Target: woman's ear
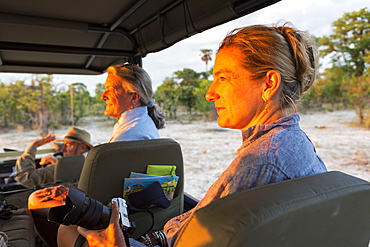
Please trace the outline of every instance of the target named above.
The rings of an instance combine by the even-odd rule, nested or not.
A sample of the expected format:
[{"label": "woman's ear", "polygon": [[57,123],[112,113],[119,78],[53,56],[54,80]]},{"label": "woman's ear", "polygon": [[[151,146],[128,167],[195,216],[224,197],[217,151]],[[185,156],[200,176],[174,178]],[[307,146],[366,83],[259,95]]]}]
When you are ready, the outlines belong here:
[{"label": "woman's ear", "polygon": [[132,93],[132,97],[131,101],[133,105],[135,105],[139,102],[141,97],[140,93],[136,92],[134,93]]},{"label": "woman's ear", "polygon": [[276,93],[280,87],[281,81],[281,77],[280,73],[276,70],[269,70],[266,74],[264,87],[263,88],[262,94],[262,98],[265,102],[271,99]]}]

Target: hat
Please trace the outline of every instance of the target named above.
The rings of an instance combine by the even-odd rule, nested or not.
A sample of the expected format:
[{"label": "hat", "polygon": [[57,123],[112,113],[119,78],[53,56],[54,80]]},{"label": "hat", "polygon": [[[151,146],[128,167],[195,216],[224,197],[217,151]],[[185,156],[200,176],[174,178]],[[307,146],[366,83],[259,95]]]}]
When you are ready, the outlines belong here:
[{"label": "hat", "polygon": [[156,181],[143,190],[129,194],[127,198],[129,202],[131,207],[129,208],[134,209],[138,209],[144,211],[148,210],[151,206],[158,206],[162,208],[168,208],[172,202],[168,199],[167,199],[159,182],[157,181]]},{"label": "hat", "polygon": [[94,146],[90,144],[91,139],[90,135],[87,131],[74,127],[72,127],[65,137],[63,138],[65,139],[57,140],[55,141],[68,141],[82,143],[86,144],[86,145],[91,148]]}]

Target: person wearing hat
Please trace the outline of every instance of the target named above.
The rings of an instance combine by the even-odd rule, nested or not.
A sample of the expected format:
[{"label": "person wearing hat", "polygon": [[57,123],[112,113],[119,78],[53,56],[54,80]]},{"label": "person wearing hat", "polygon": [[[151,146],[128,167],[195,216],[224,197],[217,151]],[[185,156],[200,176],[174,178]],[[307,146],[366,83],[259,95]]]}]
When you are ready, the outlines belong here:
[{"label": "person wearing hat", "polygon": [[64,157],[68,156],[85,154],[92,148],[90,135],[87,131],[74,127],[72,127],[63,140],[56,140],[55,135],[49,134],[41,138],[34,141],[31,145],[27,147],[24,153],[20,156],[16,162],[16,171],[15,180],[26,188],[32,188],[35,186],[41,186],[46,184],[55,182],[54,179],[54,174],[55,164],[57,163],[58,159],[52,155],[48,155],[42,158],[39,163],[44,167],[36,168],[36,163],[35,159],[37,148],[53,141],[63,141],[62,153]]}]

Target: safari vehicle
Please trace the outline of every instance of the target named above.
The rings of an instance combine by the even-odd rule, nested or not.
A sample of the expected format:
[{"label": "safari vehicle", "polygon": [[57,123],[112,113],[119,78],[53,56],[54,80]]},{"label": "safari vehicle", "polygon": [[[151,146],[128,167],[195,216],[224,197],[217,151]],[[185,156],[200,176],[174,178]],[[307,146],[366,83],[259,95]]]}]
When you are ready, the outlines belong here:
[{"label": "safari vehicle", "polygon": [[[47,0],[32,1],[20,0],[16,1],[2,0],[0,4],[0,72],[63,74],[101,74],[109,65],[129,62],[142,66],[144,57],[150,53],[160,51],[186,38],[213,27],[248,14],[275,3],[280,0],[156,0],[118,1],[114,0],[98,1],[63,1]],[[186,228],[176,246],[343,246],[349,247],[368,246],[370,237],[370,183],[340,172],[330,172],[256,188],[223,198],[196,212]],[[183,191],[184,173],[181,147],[176,141],[169,139],[102,144],[93,148],[77,173],[79,179],[78,188],[91,198],[106,204],[113,198],[122,196],[122,179],[132,171],[143,172],[148,164],[170,164],[178,166],[176,172],[180,179],[170,207],[166,209],[155,207],[151,216],[144,212],[130,214],[130,220],[136,222],[137,230],[131,235],[136,238],[147,231],[151,224],[151,230],[160,230],[168,219],[192,208],[198,202]],[[16,211],[10,220],[0,220],[0,230],[8,234],[11,246],[36,246],[36,235],[31,212],[25,208]],[[9,160],[3,160],[0,167],[2,190],[6,200],[9,196],[23,193],[24,188],[12,181],[14,158],[20,154],[8,152]],[[71,174],[55,174],[67,182]]]}]

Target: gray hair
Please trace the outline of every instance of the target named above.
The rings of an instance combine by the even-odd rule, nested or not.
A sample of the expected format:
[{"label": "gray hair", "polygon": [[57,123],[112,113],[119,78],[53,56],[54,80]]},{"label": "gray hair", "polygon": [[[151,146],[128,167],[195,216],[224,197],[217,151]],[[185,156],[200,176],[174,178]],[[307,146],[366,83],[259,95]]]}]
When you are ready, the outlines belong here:
[{"label": "gray hair", "polygon": [[152,98],[153,95],[152,82],[150,77],[146,71],[140,67],[132,64],[126,64],[122,65],[116,65],[108,67],[107,70],[108,73],[112,73],[120,79],[122,83],[122,87],[126,93],[139,93],[141,97],[140,98],[140,106],[148,106],[148,115],[152,118],[158,130],[164,128],[165,123],[164,114],[161,110],[158,105],[154,104],[154,100]]},{"label": "gray hair", "polygon": [[233,30],[227,36],[220,44],[219,50],[230,47],[234,47],[239,48],[243,55],[242,66],[252,74],[252,79],[259,79],[266,75],[268,71],[273,69],[278,71],[281,75],[282,81],[282,85],[280,107],[283,109],[300,101],[303,94],[309,90],[313,84],[318,72],[318,64],[316,44],[314,39],[307,33],[294,28],[289,22],[281,26],[273,25],[274,26],[255,25]]}]

